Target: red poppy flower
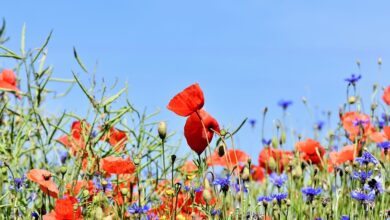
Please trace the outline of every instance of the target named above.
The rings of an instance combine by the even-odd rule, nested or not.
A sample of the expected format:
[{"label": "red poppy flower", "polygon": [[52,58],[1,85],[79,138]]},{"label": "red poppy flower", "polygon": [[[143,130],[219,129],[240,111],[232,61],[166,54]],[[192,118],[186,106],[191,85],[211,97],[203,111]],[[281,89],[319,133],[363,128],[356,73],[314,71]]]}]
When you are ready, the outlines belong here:
[{"label": "red poppy flower", "polygon": [[67,195],[71,195],[75,196],[79,194],[81,190],[88,190],[91,195],[92,195],[95,193],[96,189],[92,180],[87,181],[85,180],[82,180],[78,181],[74,181],[73,183],[69,183],[65,186]]},{"label": "red poppy flower", "polygon": [[328,166],[328,171],[333,171],[333,167],[336,166],[338,166],[348,161],[353,161],[361,148],[359,144],[358,146],[352,145],[348,145],[344,147],[338,152],[334,151],[329,154],[329,159],[328,163],[329,167]]},{"label": "red poppy flower", "polygon": [[180,170],[181,170],[182,173],[186,175],[190,175],[196,173],[198,169],[198,168],[194,163],[192,160],[189,160],[185,162]]},{"label": "red poppy flower", "polygon": [[107,141],[114,149],[114,150],[118,152],[123,150],[128,139],[126,134],[125,132],[120,130],[113,127],[111,127],[109,133],[102,138],[102,140]]},{"label": "red poppy flower", "polygon": [[301,158],[304,160],[313,164],[320,164],[323,156],[325,153],[325,149],[321,146],[319,142],[312,139],[308,139],[305,141],[297,142],[296,145],[297,150],[301,153]]},{"label": "red poppy flower", "polygon": [[251,174],[252,180],[257,181],[259,182],[264,180],[265,178],[264,173],[264,169],[262,167],[254,165],[251,165]]},{"label": "red poppy flower", "polygon": [[102,169],[108,173],[111,174],[131,174],[135,172],[136,168],[136,167],[132,161],[129,159],[131,158],[123,159],[120,157],[109,156],[102,159]]},{"label": "red poppy flower", "polygon": [[241,150],[236,150],[230,149],[221,157],[219,156],[218,151],[218,150],[213,153],[207,160],[208,165],[211,166],[223,166],[229,169],[237,165],[239,165],[239,163],[247,163],[250,156],[243,151]]},{"label": "red poppy flower", "polygon": [[70,135],[64,135],[60,137],[57,141],[59,142],[70,149],[72,153],[76,154],[80,149],[85,149],[85,137],[89,135],[91,127],[86,121],[76,121],[72,123]]},{"label": "red poppy flower", "polygon": [[293,158],[293,154],[291,151],[287,151],[276,149],[270,147],[266,147],[264,148],[263,148],[259,155],[259,166],[265,169],[269,174],[273,172],[274,171],[283,172],[284,169],[292,159]]},{"label": "red poppy flower", "polygon": [[204,103],[204,96],[199,84],[196,83],[188,87],[179,93],[171,99],[167,107],[170,110],[181,116],[185,116],[185,117],[190,115],[196,111],[201,109],[203,107]]},{"label": "red poppy flower", "polygon": [[194,151],[199,155],[201,154],[212,140],[215,131],[219,133],[220,131],[219,125],[217,121],[213,117],[203,110],[198,110],[200,111],[194,113],[189,117],[187,118],[184,129],[184,134],[188,144],[193,151]]},{"label": "red poppy flower", "polygon": [[0,90],[4,90],[18,93],[20,91],[17,86],[16,74],[11,70],[9,69],[4,69],[0,74]]},{"label": "red poppy flower", "polygon": [[26,175],[28,179],[38,184],[41,190],[46,194],[47,194],[52,197],[57,198],[59,192],[57,187],[55,183],[53,182],[52,173],[46,170],[38,169],[31,169]]},{"label": "red poppy flower", "polygon": [[370,131],[371,127],[372,127],[370,123],[370,117],[367,115],[362,113],[356,112],[348,112],[341,116],[341,120],[344,128],[349,134],[350,135],[350,139],[354,141],[354,140],[357,136],[361,135],[365,137],[366,136],[368,131]]},{"label": "red poppy flower", "polygon": [[383,101],[388,105],[390,105],[390,86],[388,86],[384,91],[384,93],[382,97]]},{"label": "red poppy flower", "polygon": [[56,201],[54,210],[49,214],[44,216],[43,217],[44,220],[79,220],[83,219],[81,213],[81,209],[80,205],[75,211],[74,207],[78,204],[77,198],[71,196],[67,196],[65,197]]}]

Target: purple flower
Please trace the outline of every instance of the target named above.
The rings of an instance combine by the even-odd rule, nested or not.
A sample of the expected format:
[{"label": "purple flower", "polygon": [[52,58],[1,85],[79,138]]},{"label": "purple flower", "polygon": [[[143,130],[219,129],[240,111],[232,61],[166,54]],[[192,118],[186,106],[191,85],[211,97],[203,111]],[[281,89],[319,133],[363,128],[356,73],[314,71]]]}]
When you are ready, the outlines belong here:
[{"label": "purple flower", "polygon": [[322,129],[324,125],[324,121],[319,120],[319,121],[316,122],[315,127],[316,129],[321,130],[322,130]]},{"label": "purple flower", "polygon": [[131,214],[143,214],[147,213],[150,209],[151,208],[147,205],[143,206],[139,206],[137,205],[139,204],[135,203],[133,204],[128,208],[128,212]]},{"label": "purple flower", "polygon": [[382,182],[379,177],[376,177],[371,179],[364,185],[364,189],[368,191],[375,191],[376,194],[379,194],[384,192],[384,190]]},{"label": "purple flower", "polygon": [[291,105],[292,105],[293,102],[290,100],[283,100],[283,99],[279,101],[278,104],[279,106],[283,108],[283,110],[285,110]]},{"label": "purple flower", "polygon": [[350,220],[350,217],[348,215],[344,215],[340,217],[340,220]]},{"label": "purple flower", "polygon": [[366,180],[374,173],[371,171],[367,171],[369,172],[362,171],[360,172],[354,171],[352,177],[353,179],[357,179],[362,181],[363,183],[367,181]]},{"label": "purple flower", "polygon": [[386,150],[390,149],[390,142],[388,141],[387,141],[377,144],[378,147],[382,149]]},{"label": "purple flower", "polygon": [[366,194],[364,192],[356,191],[356,190],[351,192],[351,196],[352,198],[357,200],[361,202],[370,201],[374,201],[375,199],[375,191],[371,191],[370,193]]},{"label": "purple flower", "polygon": [[286,182],[288,177],[286,177],[288,176],[284,173],[280,175],[276,174],[277,173],[273,173],[268,177],[271,179],[269,179],[271,183],[275,186],[279,188],[283,186],[282,185]]},{"label": "purple flower", "polygon": [[273,197],[265,196],[261,196],[256,200],[259,202],[271,202],[273,199]]},{"label": "purple flower", "polygon": [[250,119],[249,122],[252,128],[253,127],[254,127],[256,123],[256,120],[254,119]]},{"label": "purple flower", "polygon": [[271,196],[273,199],[277,199],[278,203],[279,202],[282,200],[287,198],[288,194],[286,193],[276,193],[278,194],[274,194]]},{"label": "purple flower", "polygon": [[227,192],[229,188],[230,182],[230,175],[226,175],[228,176],[225,178],[217,178],[217,179],[213,181],[213,185],[218,186],[218,185],[220,186],[222,191],[225,192]]},{"label": "purple flower", "polygon": [[217,215],[221,215],[221,210],[216,209],[212,209],[214,210],[211,210],[210,214],[213,216]]},{"label": "purple flower", "polygon": [[262,140],[262,144],[266,146],[269,146],[271,144],[272,140],[270,139],[268,140],[263,138]]},{"label": "purple flower", "polygon": [[352,121],[352,124],[356,127],[363,126],[367,125],[370,121],[369,119],[364,120],[358,119],[354,119],[356,120]]},{"label": "purple flower", "polygon": [[355,74],[352,74],[349,78],[345,78],[345,82],[346,81],[350,84],[355,85],[362,77],[361,75],[355,76]]},{"label": "purple flower", "polygon": [[241,187],[240,189],[240,184],[236,183],[235,182],[234,187],[236,192],[244,191],[242,192],[247,193],[248,191],[247,187],[245,187],[245,183],[244,185],[242,182]]},{"label": "purple flower", "polygon": [[301,192],[305,195],[311,197],[313,197],[319,195],[322,191],[322,189],[320,188],[314,189],[316,188],[309,187],[305,187],[303,188],[302,188]]},{"label": "purple flower", "polygon": [[378,164],[378,162],[376,158],[370,153],[367,151],[363,152],[363,153],[362,157],[359,157],[355,159],[358,162],[362,165],[363,164],[367,165],[369,163]]},{"label": "purple flower", "polygon": [[25,186],[26,188],[27,186],[26,177],[24,176],[21,178],[15,178],[14,180],[14,184],[10,186],[10,189],[14,189],[17,192],[21,192]]},{"label": "purple flower", "polygon": [[62,154],[61,152],[60,158],[61,164],[63,164],[64,165],[68,157],[68,153],[67,152],[63,152]]}]

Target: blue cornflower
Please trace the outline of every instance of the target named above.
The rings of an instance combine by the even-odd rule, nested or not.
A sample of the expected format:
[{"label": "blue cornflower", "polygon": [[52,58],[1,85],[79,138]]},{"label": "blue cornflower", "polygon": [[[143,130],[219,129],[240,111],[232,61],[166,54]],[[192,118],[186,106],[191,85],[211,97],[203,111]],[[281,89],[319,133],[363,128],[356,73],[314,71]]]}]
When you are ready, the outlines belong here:
[{"label": "blue cornflower", "polygon": [[278,202],[281,202],[282,200],[287,198],[288,194],[286,193],[276,193],[278,194],[274,194],[270,196],[274,199],[277,199]]},{"label": "blue cornflower", "polygon": [[316,129],[321,130],[322,130],[323,127],[325,123],[323,123],[325,122],[320,120],[316,122],[315,127]]},{"label": "blue cornflower", "polygon": [[350,220],[350,217],[347,215],[342,215],[340,218],[340,220]]},{"label": "blue cornflower", "polygon": [[370,121],[369,119],[364,120],[358,119],[356,119],[352,121],[352,124],[356,127],[363,126],[367,125]]},{"label": "blue cornflower", "polygon": [[359,171],[361,172],[354,171],[352,177],[353,179],[357,179],[362,181],[363,183],[369,178],[370,178],[373,173],[372,171],[364,172],[366,171]]},{"label": "blue cornflower", "polygon": [[132,205],[128,207],[128,212],[131,214],[143,214],[147,213],[150,209],[151,208],[147,205],[143,206],[139,206],[137,205],[139,204],[136,203],[132,204]]},{"label": "blue cornflower", "polygon": [[367,151],[363,152],[363,153],[362,157],[359,157],[355,159],[358,162],[362,165],[363,164],[367,165],[369,163],[378,164],[378,162],[376,158],[370,153]]},{"label": "blue cornflower", "polygon": [[213,185],[217,186],[218,185],[220,186],[222,191],[225,192],[227,192],[229,188],[230,182],[230,175],[226,175],[228,176],[225,178],[217,178],[217,179],[213,181]]},{"label": "blue cornflower", "polygon": [[212,209],[210,213],[212,216],[221,215],[221,210],[216,209],[213,209],[213,211]]},{"label": "blue cornflower", "polygon": [[262,144],[266,146],[269,146],[271,144],[272,140],[271,139],[267,139],[269,140],[263,138],[262,140]]},{"label": "blue cornflower", "polygon": [[350,84],[355,85],[362,77],[361,75],[355,76],[357,75],[353,74],[348,78],[345,78],[345,82],[346,81]]},{"label": "blue cornflower", "polygon": [[66,152],[64,152],[60,154],[60,158],[61,164],[63,164],[64,165],[68,157],[68,153]]},{"label": "blue cornflower", "polygon": [[273,197],[267,196],[261,196],[256,200],[259,202],[271,202],[273,199]]},{"label": "blue cornflower", "polygon": [[240,189],[240,184],[239,183],[235,183],[234,186],[236,192],[244,191],[242,192],[247,193],[248,191],[247,186],[246,188],[245,184],[241,184],[241,188]]},{"label": "blue cornflower", "polygon": [[378,194],[383,193],[384,191],[384,190],[382,182],[379,177],[376,177],[371,179],[364,185],[364,189],[368,191],[375,191],[377,195]]},{"label": "blue cornflower", "polygon": [[24,176],[21,178],[15,178],[14,180],[14,184],[10,186],[10,189],[15,189],[15,191],[20,192],[21,192],[23,188],[27,186],[26,177]]},{"label": "blue cornflower", "polygon": [[283,110],[285,110],[291,105],[292,105],[293,102],[290,100],[283,100],[283,99],[279,101],[278,104],[279,106],[283,108]]},{"label": "blue cornflower", "polygon": [[250,119],[249,122],[252,128],[253,127],[254,127],[256,123],[256,120],[254,119]]},{"label": "blue cornflower", "polygon": [[37,212],[33,211],[31,214],[32,219],[37,220],[39,218],[39,214]]},{"label": "blue cornflower", "polygon": [[277,173],[273,173],[268,177],[271,179],[269,179],[271,183],[275,186],[279,188],[283,186],[282,185],[287,181],[288,176],[284,173],[280,175],[276,174]]},{"label": "blue cornflower", "polygon": [[390,142],[388,141],[387,141],[377,144],[378,147],[383,149],[386,150],[390,149]]},{"label": "blue cornflower", "polygon": [[320,188],[314,189],[316,188],[309,187],[305,187],[301,189],[301,191],[304,195],[313,197],[319,195],[322,191],[322,189]]},{"label": "blue cornflower", "polygon": [[374,201],[375,199],[375,191],[372,191],[367,194],[364,193],[359,191],[353,191],[352,190],[351,195],[352,198],[362,202],[369,201]]}]

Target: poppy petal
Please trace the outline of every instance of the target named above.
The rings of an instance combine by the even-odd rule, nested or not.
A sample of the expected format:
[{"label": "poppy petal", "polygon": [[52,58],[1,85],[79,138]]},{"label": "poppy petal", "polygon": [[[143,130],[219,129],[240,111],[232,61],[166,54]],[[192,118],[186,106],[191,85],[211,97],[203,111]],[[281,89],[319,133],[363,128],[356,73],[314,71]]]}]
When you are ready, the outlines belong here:
[{"label": "poppy petal", "polygon": [[167,107],[170,110],[181,116],[185,116],[185,117],[190,115],[196,111],[201,109],[203,107],[204,103],[204,96],[202,91],[198,83],[196,83],[188,87],[179,93],[171,99]]}]

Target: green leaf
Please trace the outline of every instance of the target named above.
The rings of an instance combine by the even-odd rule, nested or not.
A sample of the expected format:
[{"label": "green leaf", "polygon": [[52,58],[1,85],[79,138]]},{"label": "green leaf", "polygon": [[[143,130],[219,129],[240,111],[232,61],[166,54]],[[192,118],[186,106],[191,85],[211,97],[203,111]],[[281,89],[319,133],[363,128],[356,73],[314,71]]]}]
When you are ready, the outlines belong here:
[{"label": "green leaf", "polygon": [[53,32],[54,31],[50,31],[50,32],[44,43],[41,48],[40,48],[38,52],[33,59],[31,63],[35,63],[35,62],[41,54],[46,46],[47,46],[50,40],[51,36]]},{"label": "green leaf", "polygon": [[25,40],[26,26],[24,22],[22,29],[21,44],[21,51],[23,58],[25,55]]},{"label": "green leaf", "polygon": [[78,55],[75,47],[73,47],[74,56],[77,61],[79,65],[83,70],[84,72],[88,73],[88,72],[85,66],[81,60]]}]

